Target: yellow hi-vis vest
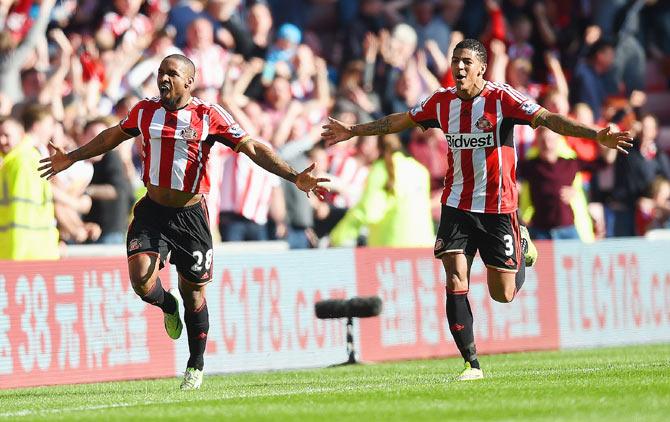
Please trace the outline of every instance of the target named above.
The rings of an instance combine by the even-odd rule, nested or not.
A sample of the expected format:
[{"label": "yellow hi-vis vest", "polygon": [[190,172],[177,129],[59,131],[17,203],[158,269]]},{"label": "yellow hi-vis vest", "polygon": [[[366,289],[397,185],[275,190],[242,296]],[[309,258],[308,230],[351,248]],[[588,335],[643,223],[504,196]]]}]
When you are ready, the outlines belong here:
[{"label": "yellow hi-vis vest", "polygon": [[375,161],[371,166],[363,195],[357,204],[349,209],[330,234],[331,245],[336,246],[353,245],[363,225],[369,229],[368,246],[373,247],[431,247],[434,243],[434,233],[431,213],[430,190],[430,178],[427,169],[416,160],[397,151],[392,157],[395,170],[395,192],[392,196],[384,188],[388,178],[388,173],[383,159]]},{"label": "yellow hi-vis vest", "polygon": [[45,179],[41,178],[38,171],[40,155],[31,143],[25,140],[0,159],[0,260],[42,260],[59,258],[58,240],[59,236],[55,223],[54,208],[50,183]]}]

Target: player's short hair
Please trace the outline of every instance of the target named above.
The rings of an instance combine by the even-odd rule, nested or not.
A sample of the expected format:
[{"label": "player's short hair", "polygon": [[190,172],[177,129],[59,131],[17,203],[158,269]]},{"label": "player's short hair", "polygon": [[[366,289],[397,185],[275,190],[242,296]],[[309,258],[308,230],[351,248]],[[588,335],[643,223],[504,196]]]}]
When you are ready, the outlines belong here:
[{"label": "player's short hair", "polygon": [[483,44],[479,41],[475,39],[468,38],[463,40],[456,44],[454,51],[460,49],[467,49],[473,51],[481,62],[484,64],[487,64],[488,58],[486,49]]},{"label": "player's short hair", "polygon": [[186,68],[190,74],[189,76],[194,77],[195,77],[195,66],[193,62],[187,57],[181,54],[172,54],[167,56],[163,59],[164,61],[169,59],[179,61],[182,65],[186,66]]}]

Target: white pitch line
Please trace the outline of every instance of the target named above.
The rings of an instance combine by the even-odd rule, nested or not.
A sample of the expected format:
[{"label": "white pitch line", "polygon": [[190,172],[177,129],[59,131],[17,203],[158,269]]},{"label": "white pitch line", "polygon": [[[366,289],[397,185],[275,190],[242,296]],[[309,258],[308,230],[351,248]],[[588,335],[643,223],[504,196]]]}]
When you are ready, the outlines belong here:
[{"label": "white pitch line", "polygon": [[[211,401],[212,397],[204,397],[200,399],[195,399],[189,392],[185,392],[184,400],[149,401],[132,403],[116,403],[74,407],[53,409],[28,409],[10,412],[0,412],[0,418],[7,418],[53,414],[71,412],[81,412],[117,408],[126,408],[140,406],[147,406],[161,404],[172,404],[186,402],[191,403],[195,401]],[[222,400],[245,398],[283,396],[298,394],[310,394],[332,392],[354,391],[376,387],[384,387],[388,384],[371,384],[354,386],[338,387],[328,387],[299,389],[287,391],[254,394],[248,393],[244,393],[221,397]]]}]

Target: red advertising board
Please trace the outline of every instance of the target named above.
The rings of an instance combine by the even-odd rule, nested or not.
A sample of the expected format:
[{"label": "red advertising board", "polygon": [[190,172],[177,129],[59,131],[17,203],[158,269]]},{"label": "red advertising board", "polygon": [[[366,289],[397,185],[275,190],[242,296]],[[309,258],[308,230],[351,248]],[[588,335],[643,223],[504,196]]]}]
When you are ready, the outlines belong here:
[{"label": "red advertising board", "polygon": [[[432,258],[432,251],[424,249],[358,249],[356,255],[358,291],[360,295],[379,295],[383,302],[383,312],[379,317],[361,320],[361,356],[363,360],[372,361],[458,355],[446,322],[444,272],[441,262]],[[538,244],[541,258],[537,266],[527,270],[527,282],[511,304],[496,303],[489,297],[486,282],[486,269],[477,257],[472,269],[469,298],[474,316],[475,339],[480,353],[549,349],[556,349],[558,345],[557,312],[556,307],[553,254],[551,243]]]},{"label": "red advertising board", "polygon": [[76,383],[166,376],[175,374],[174,344],[163,332],[162,314],[140,300],[130,286],[125,258],[100,258],[96,259],[75,259],[51,262],[3,262],[0,271],[0,388],[9,388],[53,384]]}]

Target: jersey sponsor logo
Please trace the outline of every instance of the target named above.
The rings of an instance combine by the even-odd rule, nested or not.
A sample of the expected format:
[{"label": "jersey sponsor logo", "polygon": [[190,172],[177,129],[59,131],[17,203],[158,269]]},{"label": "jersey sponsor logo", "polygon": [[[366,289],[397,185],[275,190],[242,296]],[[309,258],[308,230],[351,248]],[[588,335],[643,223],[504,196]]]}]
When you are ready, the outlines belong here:
[{"label": "jersey sponsor logo", "polygon": [[483,131],[491,129],[494,125],[485,117],[487,116],[481,116],[477,121],[475,125],[477,128]]},{"label": "jersey sponsor logo", "polygon": [[489,132],[482,134],[463,133],[455,134],[445,134],[450,149],[475,149],[495,146],[493,133]]},{"label": "jersey sponsor logo", "polygon": [[197,131],[191,127],[189,126],[188,126],[183,129],[182,128],[181,134],[182,138],[186,140],[195,140],[197,137]]},{"label": "jersey sponsor logo", "polygon": [[529,115],[533,115],[536,111],[540,109],[540,105],[536,103],[529,101],[525,101],[520,107],[522,111]]},{"label": "jersey sponsor logo", "polygon": [[241,138],[245,135],[245,131],[237,124],[234,124],[229,127],[228,131],[230,135],[231,135],[235,138]]}]

